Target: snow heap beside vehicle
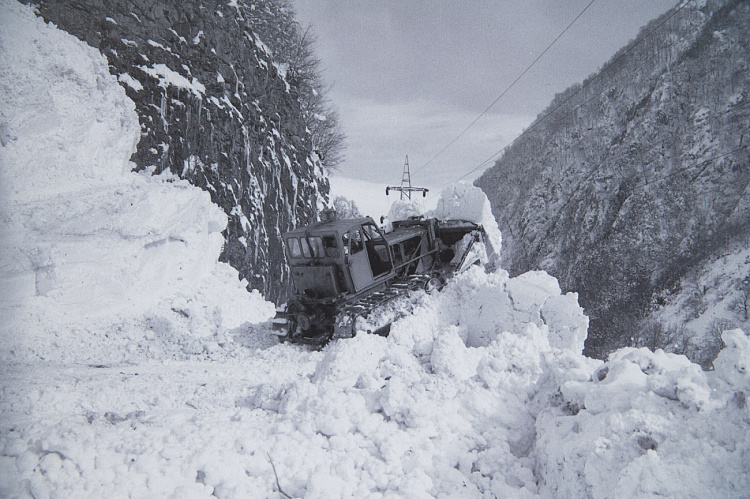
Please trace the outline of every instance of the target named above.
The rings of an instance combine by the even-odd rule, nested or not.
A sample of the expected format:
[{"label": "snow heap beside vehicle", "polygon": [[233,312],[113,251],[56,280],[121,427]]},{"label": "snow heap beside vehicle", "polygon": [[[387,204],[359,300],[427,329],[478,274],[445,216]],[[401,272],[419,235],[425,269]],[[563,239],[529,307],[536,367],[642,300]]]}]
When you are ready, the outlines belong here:
[{"label": "snow heap beside vehicle", "polygon": [[420,216],[442,220],[466,220],[483,226],[487,235],[487,241],[495,254],[499,254],[502,244],[502,236],[492,212],[488,199],[482,190],[464,182],[457,182],[446,187],[441,193],[436,209],[427,211],[420,198],[416,197],[411,200],[397,200],[392,203],[387,218],[388,223],[399,220],[404,220],[410,217]]},{"label": "snow heap beside vehicle", "polygon": [[482,190],[465,182],[457,182],[446,187],[442,192],[436,208],[425,214],[428,218],[433,217],[440,219],[458,219],[467,220],[483,226],[487,236],[487,241],[496,255],[500,253],[502,242],[502,237],[491,209],[489,201]]},{"label": "snow heap beside vehicle", "polygon": [[[251,321],[263,321],[273,310],[258,294],[249,295],[231,267],[216,260],[222,248],[226,216],[203,191],[177,179],[158,178],[132,173],[129,159],[139,139],[140,128],[134,106],[114,76],[110,75],[106,58],[83,43],[67,43],[69,35],[37,20],[28,8],[3,1],[0,37],[4,62],[0,71],[3,146],[0,150],[0,200],[3,216],[0,232],[0,271],[4,285],[0,295],[2,356],[85,356],[90,349],[73,347],[73,352],[61,353],[66,347],[83,346],[88,338],[75,328],[91,330],[94,323],[100,329],[146,315],[177,323],[191,335],[207,335]],[[57,338],[58,349],[28,336],[40,324]]]},{"label": "snow heap beside vehicle", "polygon": [[[302,453],[316,456],[316,465],[304,466],[282,453],[277,459],[293,494],[320,497],[360,496],[376,489],[410,497],[483,497],[637,497],[646,495],[743,497],[750,484],[745,458],[750,449],[750,413],[746,399],[750,386],[750,340],[739,330],[724,334],[726,347],[716,362],[716,372],[704,372],[684,356],[629,348],[616,352],[605,362],[580,355],[587,322],[573,295],[561,295],[555,279],[539,271],[511,278],[503,271],[487,274],[474,267],[451,281],[441,293],[424,296],[412,314],[394,323],[389,338],[364,335],[330,345],[312,377],[266,390],[262,405],[278,407],[282,427],[293,428],[286,439],[302,442],[304,433],[327,436],[335,444],[330,448],[309,442]],[[349,469],[347,455],[357,462],[350,474],[338,474],[341,465]]]},{"label": "snow heap beside vehicle", "polygon": [[[405,220],[411,217],[435,218],[444,222],[453,221],[467,221],[472,222],[482,227],[484,231],[483,242],[475,244],[473,235],[468,234],[455,245],[455,256],[451,264],[455,265],[457,274],[461,272],[478,260],[489,270],[496,268],[500,259],[500,252],[502,244],[502,237],[487,198],[483,191],[465,182],[460,182],[449,185],[442,191],[435,210],[426,211],[419,197],[411,200],[397,200],[391,204],[385,227],[386,232],[392,231],[392,223],[399,220]],[[469,252],[465,255],[467,247]]]}]

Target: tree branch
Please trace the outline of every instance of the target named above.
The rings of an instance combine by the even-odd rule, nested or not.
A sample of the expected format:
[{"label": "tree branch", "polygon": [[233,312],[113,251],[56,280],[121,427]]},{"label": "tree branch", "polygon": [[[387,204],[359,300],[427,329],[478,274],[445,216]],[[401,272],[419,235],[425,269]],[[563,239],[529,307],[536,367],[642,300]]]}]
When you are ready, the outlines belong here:
[{"label": "tree branch", "polygon": [[272,467],[274,474],[277,488],[280,494],[289,499],[293,499],[291,498],[293,497],[284,492],[280,485],[278,475],[274,464],[270,455],[270,453],[267,453],[267,456],[270,463]]}]

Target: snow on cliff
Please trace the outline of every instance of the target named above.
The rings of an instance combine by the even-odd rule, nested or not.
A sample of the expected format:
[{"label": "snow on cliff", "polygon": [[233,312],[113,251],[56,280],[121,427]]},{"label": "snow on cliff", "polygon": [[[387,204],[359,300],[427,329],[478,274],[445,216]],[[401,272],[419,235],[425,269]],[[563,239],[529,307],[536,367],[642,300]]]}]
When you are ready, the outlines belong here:
[{"label": "snow on cliff", "polygon": [[[204,193],[188,185],[127,173],[129,155],[138,133],[131,107],[96,51],[34,18],[29,7],[0,0],[0,83],[3,184],[0,271],[3,275],[0,394],[0,497],[281,497],[282,493],[297,497],[627,497],[653,495],[684,497],[744,497],[750,489],[748,473],[749,436],[750,342],[741,330],[728,331],[714,372],[703,372],[684,357],[641,349],[622,349],[605,362],[581,356],[588,323],[574,293],[561,294],[557,280],[541,271],[510,278],[503,269],[488,274],[473,266],[437,293],[412,295],[413,313],[394,324],[389,337],[363,335],[331,344],[319,351],[274,342],[263,321],[273,312],[270,304],[243,289],[234,271],[217,261],[220,235],[225,219]],[[468,191],[465,204],[456,196],[456,208],[477,206]]]}]

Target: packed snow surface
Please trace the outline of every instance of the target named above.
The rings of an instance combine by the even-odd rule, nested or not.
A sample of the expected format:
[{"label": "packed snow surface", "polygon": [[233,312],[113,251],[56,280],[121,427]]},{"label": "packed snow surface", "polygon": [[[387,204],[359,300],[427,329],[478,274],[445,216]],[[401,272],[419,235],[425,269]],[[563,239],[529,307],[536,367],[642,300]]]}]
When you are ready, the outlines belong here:
[{"label": "packed snow surface", "polygon": [[[588,322],[573,293],[562,294],[556,279],[540,271],[511,278],[502,269],[488,274],[476,266],[457,276],[440,293],[411,295],[412,314],[394,323],[389,337],[361,335],[314,350],[276,342],[267,323],[274,309],[256,293],[247,293],[232,269],[217,261],[226,218],[204,193],[182,182],[131,174],[128,159],[140,133],[133,106],[97,51],[35,18],[31,8],[0,0],[0,75],[2,210],[0,269],[3,279],[0,336],[0,497],[411,497],[748,497],[750,341],[740,329],[724,332],[725,347],[708,373],[677,354],[624,348],[604,362],[581,355]],[[462,214],[472,210],[487,228],[484,210],[470,190],[459,187],[449,195]]]}]

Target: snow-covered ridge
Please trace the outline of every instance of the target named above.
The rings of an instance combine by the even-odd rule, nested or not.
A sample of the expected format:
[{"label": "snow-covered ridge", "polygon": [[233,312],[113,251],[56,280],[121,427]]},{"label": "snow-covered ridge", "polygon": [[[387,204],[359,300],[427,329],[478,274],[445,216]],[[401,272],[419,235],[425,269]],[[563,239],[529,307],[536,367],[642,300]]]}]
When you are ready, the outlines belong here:
[{"label": "snow-covered ridge", "polygon": [[[600,71],[557,95],[544,112],[475,183],[488,194],[504,236],[504,261],[512,275],[541,268],[558,277],[564,290],[577,290],[592,319],[587,353],[602,358],[616,348],[633,343],[632,337],[652,336],[657,347],[670,348],[665,334],[653,335],[652,330],[687,327],[698,337],[713,333],[711,326],[672,315],[643,318],[643,311],[691,274],[699,273],[707,260],[720,260],[733,245],[748,248],[747,235],[750,231],[750,176],[746,166],[750,110],[745,99],[750,89],[750,72],[746,71],[750,54],[750,8],[746,2],[715,0],[708,2],[684,2],[644,27],[638,37],[620,50]],[[709,344],[703,357],[711,359],[718,351]],[[666,317],[670,322],[654,323]]]},{"label": "snow-covered ridge", "polygon": [[[412,295],[413,314],[394,324],[390,337],[363,335],[315,351],[284,344],[261,348],[270,335],[259,321],[273,313],[270,304],[243,289],[234,270],[218,262],[218,234],[227,219],[204,193],[183,182],[127,173],[128,147],[137,133],[131,108],[97,52],[34,18],[31,8],[0,0],[0,59],[14,63],[0,66],[0,107],[7,138],[0,150],[4,180],[16,196],[2,202],[0,272],[5,287],[0,304],[0,497],[279,497],[283,495],[312,498],[367,497],[743,497],[750,488],[746,459],[749,452],[750,340],[739,330],[724,332],[725,347],[708,374],[681,356],[642,349],[620,349],[606,363],[581,356],[588,321],[574,293],[561,294],[557,280],[540,271],[511,278],[502,269],[488,274],[473,266],[433,296],[422,292]],[[33,191],[24,166],[57,175],[47,190]],[[50,107],[63,98],[75,115],[39,105],[34,113],[12,103],[31,102],[40,93]],[[21,58],[8,51],[10,32],[28,52]],[[92,156],[85,144],[101,144],[100,163],[81,165]],[[58,116],[39,129],[37,114]],[[78,142],[66,139],[66,133],[83,133]],[[76,72],[91,67],[95,79]],[[59,143],[69,148],[57,158]],[[74,115],[82,126],[69,126]]]},{"label": "snow-covered ridge", "polygon": [[[695,267],[680,280],[677,290],[663,293],[658,297],[661,304],[655,306],[650,317],[659,323],[669,325],[675,333],[672,338],[669,347],[679,353],[685,354],[696,362],[710,362],[720,347],[720,334],[725,329],[746,328],[749,323],[746,312],[750,303],[750,248],[738,244],[736,248],[726,250],[720,255],[708,259]],[[651,337],[638,338],[642,344],[647,344]]]}]

